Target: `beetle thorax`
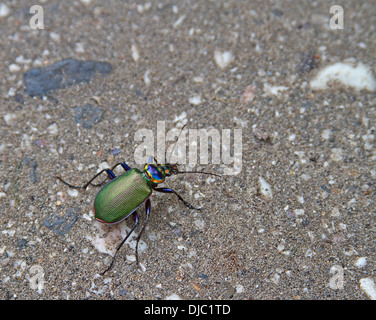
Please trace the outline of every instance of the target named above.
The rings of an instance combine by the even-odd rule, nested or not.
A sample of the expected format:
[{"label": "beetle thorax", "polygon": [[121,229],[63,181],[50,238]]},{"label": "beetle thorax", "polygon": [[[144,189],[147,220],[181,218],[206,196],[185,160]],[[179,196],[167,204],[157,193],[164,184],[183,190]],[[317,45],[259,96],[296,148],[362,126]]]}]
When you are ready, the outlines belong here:
[{"label": "beetle thorax", "polygon": [[151,181],[151,182],[156,184],[163,183],[165,179],[166,174],[165,173],[162,166],[158,166],[158,165],[151,163],[145,164],[144,171],[146,175]]}]

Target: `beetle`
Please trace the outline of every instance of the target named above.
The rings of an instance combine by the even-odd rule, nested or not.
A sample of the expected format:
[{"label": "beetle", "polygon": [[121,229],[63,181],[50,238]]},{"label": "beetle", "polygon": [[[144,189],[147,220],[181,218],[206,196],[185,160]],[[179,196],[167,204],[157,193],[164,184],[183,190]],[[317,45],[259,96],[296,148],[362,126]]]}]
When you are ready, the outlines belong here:
[{"label": "beetle", "polygon": [[[100,275],[104,275],[112,266],[115,260],[117,254],[122,246],[132,233],[138,224],[139,220],[137,209],[143,204],[145,204],[146,219],[136,240],[136,245],[135,249],[136,257],[136,262],[138,265],[138,245],[141,237],[148,222],[151,210],[151,204],[150,197],[153,191],[164,193],[172,193],[190,209],[200,210],[203,208],[196,208],[182,198],[177,192],[170,188],[162,187],[157,186],[164,182],[165,178],[174,174],[191,173],[197,173],[208,174],[216,176],[221,175],[200,171],[180,171],[176,164],[161,164],[154,158],[155,164],[150,156],[149,162],[145,164],[142,171],[136,168],[131,168],[124,162],[117,163],[110,169],[103,169],[82,186],[76,186],[64,181],[60,176],[56,176],[59,180],[71,188],[82,189],[86,189],[89,185],[98,186],[102,186],[108,178],[110,181],[102,187],[96,196],[94,203],[93,210],[95,218],[100,222],[110,225],[119,223],[133,214],[135,222],[131,229],[118,246],[109,266]],[[93,181],[103,173],[107,173],[107,178],[99,184],[94,184]],[[125,172],[118,176],[113,173],[114,169],[120,165]]]}]

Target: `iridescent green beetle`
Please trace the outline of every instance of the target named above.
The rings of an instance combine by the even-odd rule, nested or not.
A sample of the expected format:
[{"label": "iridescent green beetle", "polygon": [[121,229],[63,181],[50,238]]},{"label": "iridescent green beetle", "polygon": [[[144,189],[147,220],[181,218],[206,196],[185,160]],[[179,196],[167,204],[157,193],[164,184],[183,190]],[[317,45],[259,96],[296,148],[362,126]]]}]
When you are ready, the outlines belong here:
[{"label": "iridescent green beetle", "polygon": [[[139,222],[137,209],[145,202],[146,219],[139,234],[136,239],[136,260],[138,265],[138,244],[149,218],[151,206],[150,197],[153,191],[165,193],[174,193],[188,208],[193,209],[200,210],[200,208],[196,208],[191,205],[172,189],[168,188],[158,188],[157,185],[164,182],[166,176],[171,176],[172,174],[189,173],[200,173],[219,176],[216,174],[199,171],[179,171],[176,164],[160,164],[152,162],[152,158],[150,156],[149,163],[145,164],[143,171],[135,168],[131,169],[125,162],[118,163],[110,169],[106,169],[102,170],[98,173],[83,186],[76,186],[68,183],[58,176],[57,178],[65,184],[72,188],[81,189],[85,189],[90,185],[97,186],[101,186],[107,179],[97,185],[92,183],[98,176],[105,172],[110,180],[98,193],[94,202],[94,214],[96,219],[102,223],[111,224],[116,224],[130,216],[133,212],[135,222],[130,231],[118,246],[109,266],[102,274],[108,271],[112,266],[119,250],[137,226]],[[112,170],[121,165],[126,172],[116,177]]]}]

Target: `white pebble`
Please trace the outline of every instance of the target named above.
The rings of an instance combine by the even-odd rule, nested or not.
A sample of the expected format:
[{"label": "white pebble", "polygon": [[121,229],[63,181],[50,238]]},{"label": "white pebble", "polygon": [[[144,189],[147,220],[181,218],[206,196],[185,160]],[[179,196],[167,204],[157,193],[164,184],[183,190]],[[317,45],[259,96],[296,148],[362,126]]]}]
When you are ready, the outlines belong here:
[{"label": "white pebble", "polygon": [[327,129],[323,130],[322,134],[322,138],[326,139],[324,140],[329,140],[331,135],[331,130]]},{"label": "white pebble", "polygon": [[60,34],[54,32],[50,32],[49,36],[51,39],[52,40],[56,42],[60,42]]},{"label": "white pebble", "polygon": [[166,297],[165,300],[181,300],[181,298],[176,294],[171,294],[171,295]]},{"label": "white pebble", "polygon": [[19,55],[21,56],[18,56],[15,60],[16,63],[23,64],[30,64],[32,61],[32,59],[26,59],[22,56],[24,55]]},{"label": "white pebble", "polygon": [[131,48],[132,56],[133,60],[136,62],[138,62],[140,56],[138,48],[135,44],[132,44]]},{"label": "white pebble", "polygon": [[360,282],[360,288],[368,297],[368,298],[372,300],[376,300],[376,288],[374,280],[372,278],[368,277],[369,278],[364,278],[360,279],[359,284]]},{"label": "white pebble", "polygon": [[186,121],[187,119],[187,114],[184,110],[180,115],[175,116],[175,119],[172,121],[175,122]]},{"label": "white pebble", "polygon": [[215,50],[214,54],[214,58],[216,65],[221,69],[225,69],[232,61],[233,63],[234,58],[233,54],[229,51],[226,51],[222,52],[218,50]]},{"label": "white pebble", "polygon": [[240,294],[244,292],[244,287],[242,285],[238,284],[235,286],[235,288],[237,293]]},{"label": "white pebble", "polygon": [[203,83],[204,79],[204,78],[200,76],[196,76],[195,78],[194,76],[192,80],[197,83]]},{"label": "white pebble", "polygon": [[311,178],[312,177],[307,174],[302,174],[301,177],[304,181],[307,181],[311,179]]},{"label": "white pebble", "polygon": [[204,220],[202,220],[198,219],[194,221],[194,223],[199,229],[203,229],[205,227],[205,223]]},{"label": "white pebble", "polygon": [[266,200],[271,200],[273,197],[272,190],[270,184],[266,182],[266,180],[261,177],[259,177],[259,182],[261,195],[262,194]]},{"label": "white pebble", "polygon": [[296,216],[300,215],[304,215],[305,211],[304,209],[295,209],[294,211],[295,215],[298,215]]},{"label": "white pebble", "polygon": [[140,13],[142,13],[148,10],[152,7],[152,3],[150,2],[148,2],[143,5],[139,4],[138,6],[137,4],[137,11]]},{"label": "white pebble", "polygon": [[304,204],[304,197],[302,196],[297,196],[297,201],[298,199],[299,203]]},{"label": "white pebble", "polygon": [[331,216],[334,217],[338,217],[340,216],[340,212],[338,208],[339,207],[334,207],[331,213]]},{"label": "white pebble", "polygon": [[21,67],[16,64],[10,64],[9,67],[9,71],[12,72],[17,72],[21,70]]},{"label": "white pebble", "polygon": [[0,3],[0,17],[5,17],[9,15],[10,11],[9,7],[5,4],[4,3]]},{"label": "white pebble", "polygon": [[126,255],[127,260],[131,262],[137,261],[136,260],[136,256],[134,255]]},{"label": "white pebble", "polygon": [[264,92],[268,95],[278,95],[284,91],[288,90],[288,87],[284,86],[274,86],[267,84],[269,83],[264,83]]},{"label": "white pebble", "polygon": [[367,262],[367,257],[361,257],[357,259],[354,264],[356,267],[361,268],[365,266],[366,266]]},{"label": "white pebble", "polygon": [[196,95],[189,98],[189,103],[194,105],[198,105],[202,102],[201,95]]},{"label": "white pebble", "polygon": [[285,247],[283,243],[282,243],[278,245],[277,248],[278,251],[281,252],[285,249]]},{"label": "white pebble", "polygon": [[83,43],[82,42],[78,42],[77,44],[76,42],[75,48],[75,52],[78,53],[83,53],[85,52],[85,48]]},{"label": "white pebble", "polygon": [[87,220],[90,221],[92,221],[92,219],[89,215],[85,213],[85,215],[84,213],[82,217]]},{"label": "white pebble", "polygon": [[12,87],[11,87],[8,92],[8,96],[15,96],[16,92],[16,89]]},{"label": "white pebble", "polygon": [[51,125],[47,128],[47,130],[49,134],[54,136],[58,134],[58,127],[56,123],[55,123]]},{"label": "white pebble", "polygon": [[367,134],[369,135],[362,135],[362,139],[363,139],[365,143],[364,144],[364,149],[368,151],[371,151],[373,148],[373,142],[375,138],[375,135],[371,134]]},{"label": "white pebble", "polygon": [[360,62],[355,62],[354,59],[350,59],[343,62],[339,62],[328,66],[319,71],[316,77],[312,79],[310,85],[313,90],[320,90],[327,89],[329,83],[335,81],[347,87],[351,87],[358,91],[364,89],[370,91],[376,91],[376,81],[372,74],[371,69],[367,66]]},{"label": "white pebble", "polygon": [[100,170],[108,169],[110,167],[108,163],[107,162],[103,162],[99,164],[97,172],[102,171]]},{"label": "white pebble", "polygon": [[147,70],[144,75],[144,83],[148,86],[150,85],[151,81],[149,77],[150,71],[151,70]]},{"label": "white pebble", "polygon": [[77,197],[78,195],[79,194],[77,189],[68,189],[67,191],[68,195],[72,196],[73,197]]},{"label": "white pebble", "polygon": [[177,21],[173,24],[173,28],[177,28],[184,20],[185,19],[185,15],[183,15],[179,17]]},{"label": "white pebble", "polygon": [[17,113],[9,113],[3,116],[4,120],[5,121],[7,125],[9,125],[13,124],[18,117]]},{"label": "white pebble", "polygon": [[342,160],[343,156],[342,157],[343,150],[340,148],[333,148],[332,150],[331,159],[337,162]]}]

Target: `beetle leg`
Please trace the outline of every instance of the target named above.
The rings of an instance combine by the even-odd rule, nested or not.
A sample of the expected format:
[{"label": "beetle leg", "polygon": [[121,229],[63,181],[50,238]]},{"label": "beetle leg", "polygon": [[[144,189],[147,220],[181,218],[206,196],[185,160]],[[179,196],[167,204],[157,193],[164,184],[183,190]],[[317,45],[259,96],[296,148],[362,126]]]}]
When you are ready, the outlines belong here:
[{"label": "beetle leg", "polygon": [[139,223],[139,219],[138,216],[137,211],[134,211],[133,216],[134,216],[135,222],[132,228],[126,236],[118,246],[112,259],[110,264],[108,268],[101,273],[102,277],[108,270],[110,270],[115,260],[116,256],[118,252],[125,242],[129,237],[132,233],[138,224]]},{"label": "beetle leg", "polygon": [[59,176],[55,177],[57,178],[62,182],[71,188],[82,189],[86,189],[90,184],[94,186],[99,186],[103,184],[105,180],[98,184],[94,184],[91,182],[104,172],[106,172],[108,176],[109,179],[112,180],[117,177],[115,175],[110,169],[103,169],[88,181],[85,185],[81,186],[76,186],[69,183],[65,181]]},{"label": "beetle leg", "polygon": [[136,261],[137,265],[139,265],[138,254],[138,245],[141,237],[148,222],[149,217],[150,215],[151,207],[151,203],[150,199],[147,199],[145,203],[146,219],[144,224],[139,234],[136,239],[136,246],[135,250],[136,256]]},{"label": "beetle leg", "polygon": [[124,162],[122,163],[119,164],[123,167],[123,169],[126,171],[128,171],[132,169]]},{"label": "beetle leg", "polygon": [[168,188],[154,188],[152,189],[158,192],[169,193],[174,193],[178,198],[180,200],[190,209],[200,210],[203,208],[196,208],[183,199],[177,192],[172,189]]},{"label": "beetle leg", "polygon": [[[118,163],[113,166],[113,167],[109,170],[114,171],[114,169],[120,165],[122,166],[125,171],[128,171],[132,169],[124,162],[120,163]],[[101,182],[97,184],[94,184],[92,183],[90,184],[96,187],[102,186],[107,180],[107,178],[105,179]]]},{"label": "beetle leg", "polygon": [[90,185],[88,184],[92,184],[92,181],[95,179],[104,172],[106,172],[108,176],[109,179],[112,180],[116,178],[115,174],[109,169],[104,169],[102,170],[98,173],[83,186],[82,188],[85,189]]}]

